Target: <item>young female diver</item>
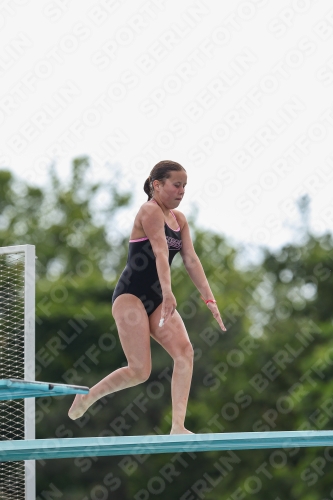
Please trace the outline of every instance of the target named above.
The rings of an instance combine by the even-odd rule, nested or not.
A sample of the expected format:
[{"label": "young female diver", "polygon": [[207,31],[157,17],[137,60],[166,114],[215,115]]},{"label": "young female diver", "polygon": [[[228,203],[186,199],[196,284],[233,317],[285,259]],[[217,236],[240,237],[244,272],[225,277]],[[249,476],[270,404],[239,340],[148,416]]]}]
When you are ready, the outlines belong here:
[{"label": "young female diver", "polygon": [[173,357],[174,363],[171,386],[172,404],[172,423],[171,434],[191,433],[184,425],[193,367],[193,348],[183,321],[176,308],[177,304],[171,288],[170,266],[175,255],[180,252],[187,270],[190,276],[222,330],[226,330],[202,266],[193,246],[186,217],[177,209],[184,195],[187,178],[186,170],[178,163],[170,161],[160,161],[152,170],[144,185],[144,190],[148,196],[148,201],[141,206],[135,218],[129,244],[128,260],[115,288],[112,298],[112,314],[116,322],[121,343],[128,362],[127,366],[115,370],[91,388],[88,394],[76,396],[69,412],[69,417],[74,420],[82,416],[87,409],[96,401],[106,395],[138,384],[147,380],[151,372],[150,335]]}]

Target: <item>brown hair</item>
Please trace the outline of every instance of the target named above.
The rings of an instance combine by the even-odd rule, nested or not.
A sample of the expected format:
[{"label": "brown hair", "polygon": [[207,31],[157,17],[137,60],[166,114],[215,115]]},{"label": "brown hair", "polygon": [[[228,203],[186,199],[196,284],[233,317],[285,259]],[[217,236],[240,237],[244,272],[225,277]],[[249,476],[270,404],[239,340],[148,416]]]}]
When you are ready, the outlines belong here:
[{"label": "brown hair", "polygon": [[171,177],[170,171],[187,171],[179,163],[169,160],[163,160],[156,164],[153,168],[151,172],[149,177],[145,181],[143,189],[148,196],[148,200],[152,199],[153,191],[153,181],[158,180],[164,185],[166,180]]}]

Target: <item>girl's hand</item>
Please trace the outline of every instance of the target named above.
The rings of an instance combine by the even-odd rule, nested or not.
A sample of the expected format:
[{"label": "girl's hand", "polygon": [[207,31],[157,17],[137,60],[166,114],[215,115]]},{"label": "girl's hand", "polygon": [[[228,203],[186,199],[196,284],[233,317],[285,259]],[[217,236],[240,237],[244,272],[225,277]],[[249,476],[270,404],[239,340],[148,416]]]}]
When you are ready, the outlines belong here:
[{"label": "girl's hand", "polygon": [[216,303],[209,302],[208,301],[207,306],[211,311],[214,317],[219,324],[222,330],[225,331],[226,331],[226,327],[224,325],[219,311]]},{"label": "girl's hand", "polygon": [[159,326],[163,326],[174,313],[175,309],[176,309],[177,305],[176,299],[172,292],[169,292],[165,294],[164,293],[163,298],[161,314],[161,319],[159,325]]}]

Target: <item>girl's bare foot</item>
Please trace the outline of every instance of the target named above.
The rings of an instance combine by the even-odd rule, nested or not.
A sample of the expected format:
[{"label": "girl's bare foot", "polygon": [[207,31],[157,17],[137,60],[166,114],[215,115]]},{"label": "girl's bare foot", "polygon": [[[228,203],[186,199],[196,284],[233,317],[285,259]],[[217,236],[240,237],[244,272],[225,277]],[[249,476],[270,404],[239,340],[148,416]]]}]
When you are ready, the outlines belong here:
[{"label": "girl's bare foot", "polygon": [[89,407],[90,406],[87,400],[87,398],[88,394],[77,394],[74,399],[73,403],[70,409],[69,408],[68,416],[73,420],[75,420],[81,417],[86,411]]},{"label": "girl's bare foot", "polygon": [[192,434],[194,433],[188,430],[184,427],[172,427],[170,434]]}]

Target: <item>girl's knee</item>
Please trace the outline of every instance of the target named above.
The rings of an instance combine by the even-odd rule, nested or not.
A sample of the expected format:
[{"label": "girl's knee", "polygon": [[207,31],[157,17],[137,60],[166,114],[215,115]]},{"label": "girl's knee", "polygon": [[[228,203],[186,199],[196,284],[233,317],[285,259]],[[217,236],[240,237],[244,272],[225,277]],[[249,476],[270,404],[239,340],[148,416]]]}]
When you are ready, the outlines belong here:
[{"label": "girl's knee", "polygon": [[132,378],[134,378],[135,379],[137,383],[142,383],[148,380],[149,377],[151,373],[151,364],[145,364],[143,365],[129,366]]},{"label": "girl's knee", "polygon": [[174,357],[174,360],[181,360],[184,362],[193,362],[194,354],[194,350],[193,345],[189,342],[180,347],[180,348]]},{"label": "girl's knee", "polygon": [[189,342],[184,346],[183,350],[183,354],[186,358],[193,359],[194,355],[194,350],[193,346],[191,342]]}]

